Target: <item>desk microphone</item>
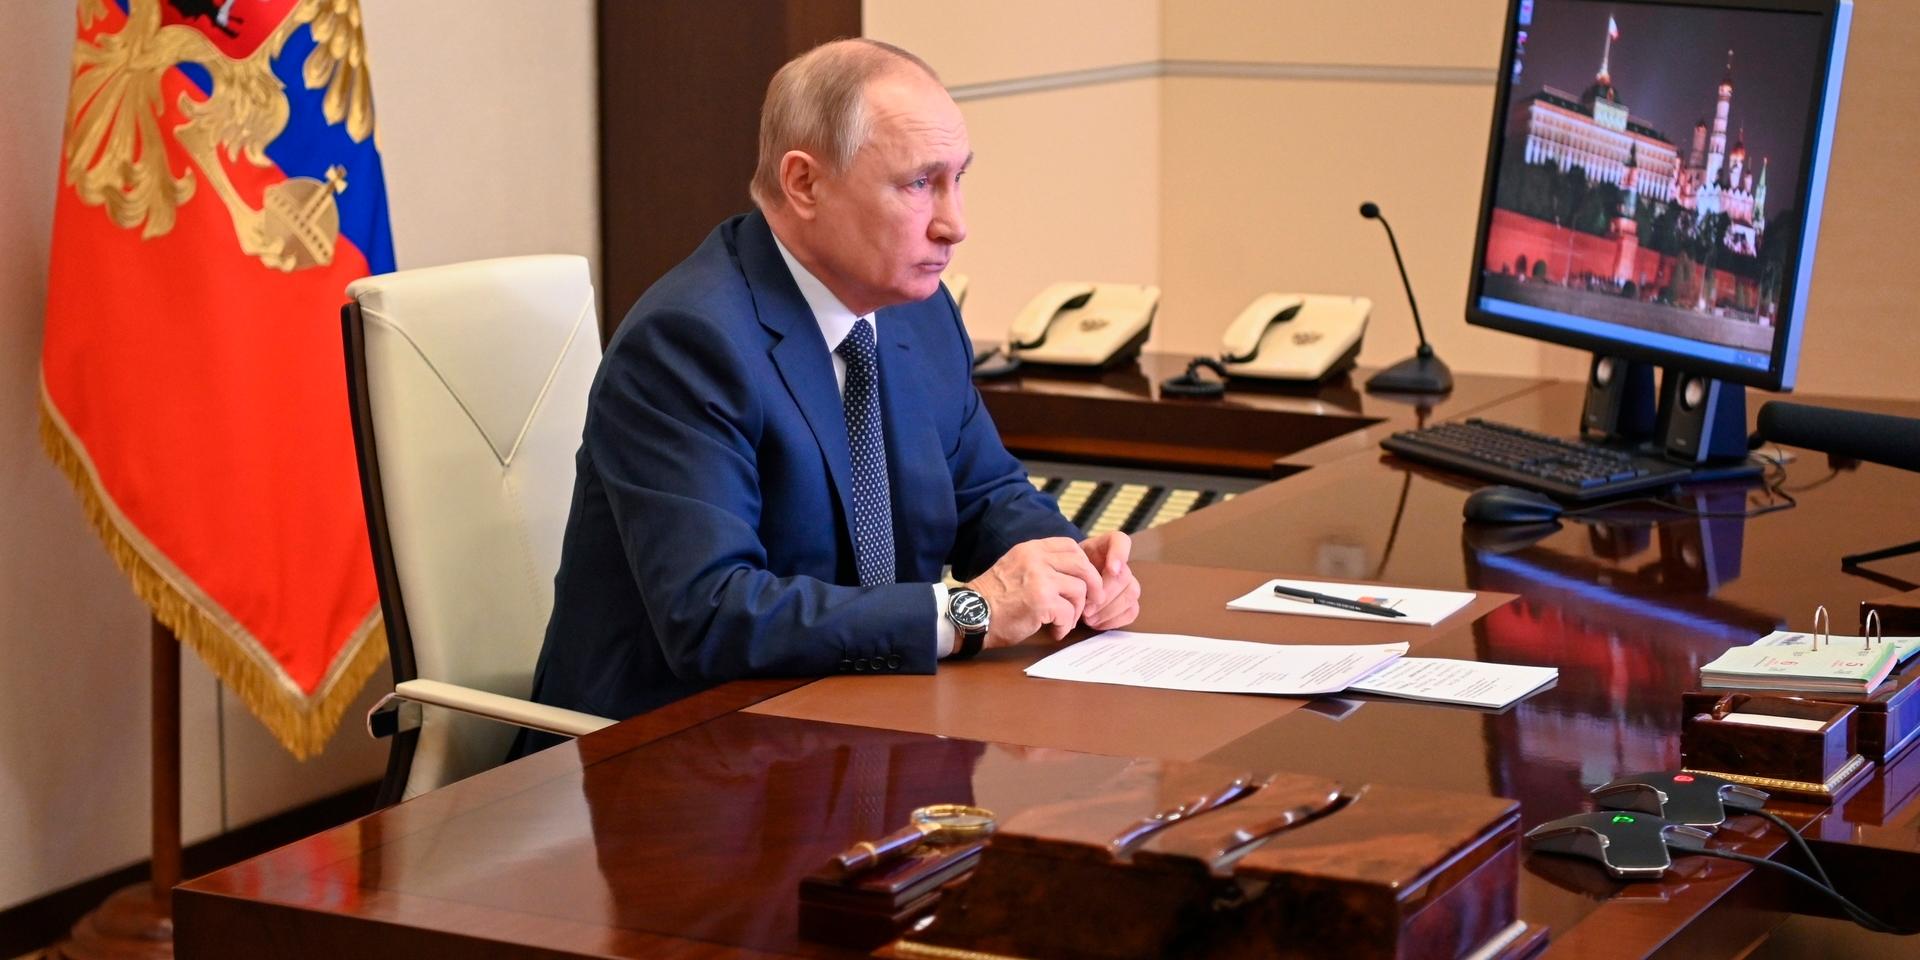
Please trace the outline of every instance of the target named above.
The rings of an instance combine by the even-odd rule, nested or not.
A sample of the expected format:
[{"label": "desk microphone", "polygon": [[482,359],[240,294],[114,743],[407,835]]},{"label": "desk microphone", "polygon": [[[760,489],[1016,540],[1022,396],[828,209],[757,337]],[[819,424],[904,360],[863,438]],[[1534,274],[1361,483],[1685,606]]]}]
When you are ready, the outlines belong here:
[{"label": "desk microphone", "polygon": [[1427,340],[1401,254],[1390,226],[1375,203],[1365,202],[1359,208],[1363,218],[1378,220],[1386,231],[1412,312],[1419,343],[1416,355],[1378,372],[1365,383],[1366,389],[1370,391],[1429,394],[1442,394],[1451,392],[1453,381],[1449,368],[1435,354]]},{"label": "desk microphone", "polygon": [[[1760,407],[1756,423],[1758,437],[1764,442],[1774,442],[1825,453],[1829,456],[1877,463],[1920,473],[1920,419],[1835,409],[1773,400]],[[1841,556],[1841,569],[1851,571],[1865,563],[1920,552],[1920,541]]]},{"label": "desk microphone", "polygon": [[1770,401],[1762,405],[1757,416],[1757,431],[1764,440],[1852,459],[1881,464],[1920,473],[1920,419],[1852,411],[1779,401]]}]

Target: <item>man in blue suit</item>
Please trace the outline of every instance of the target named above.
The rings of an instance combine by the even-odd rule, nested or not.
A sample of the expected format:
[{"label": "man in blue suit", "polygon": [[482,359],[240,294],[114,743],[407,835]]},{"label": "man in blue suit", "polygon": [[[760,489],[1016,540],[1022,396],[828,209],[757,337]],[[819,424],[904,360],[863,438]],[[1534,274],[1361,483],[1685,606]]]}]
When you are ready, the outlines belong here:
[{"label": "man in blue suit", "polygon": [[[1018,642],[1044,628],[1057,640],[1079,624],[1102,630],[1133,622],[1140,598],[1123,533],[1082,540],[1005,450],[970,378],[971,345],[954,303],[939,278],[965,233],[960,183],[972,156],[962,115],[928,66],[906,51],[869,40],[844,40],[818,47],[783,67],[770,84],[762,118],[759,161],[751,191],[759,211],[728,220],[640,298],[612,339],[592,388],[552,615],[535,682],[535,700],[615,718],[631,716],[732,678],[871,672],[931,673],[939,659]],[[945,563],[966,586],[951,591],[938,583]]]}]

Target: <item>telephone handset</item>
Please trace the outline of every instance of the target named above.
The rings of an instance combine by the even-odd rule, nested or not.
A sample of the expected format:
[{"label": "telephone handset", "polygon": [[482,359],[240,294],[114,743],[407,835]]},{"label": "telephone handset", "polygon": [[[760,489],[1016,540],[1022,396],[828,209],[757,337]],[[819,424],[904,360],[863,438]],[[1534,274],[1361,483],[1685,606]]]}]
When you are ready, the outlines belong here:
[{"label": "telephone handset", "polygon": [[1135,356],[1148,337],[1160,294],[1158,287],[1113,283],[1067,283],[1050,284],[1021,310],[1007,332],[1010,352],[1025,362],[1078,366],[1101,367]]},{"label": "telephone handset", "polygon": [[1330,295],[1266,293],[1255,299],[1223,333],[1222,359],[1226,372],[1233,376],[1302,381],[1317,381],[1350,367],[1357,356],[1372,304],[1368,298]]},{"label": "telephone handset", "polygon": [[1008,342],[1013,349],[1022,351],[1043,346],[1054,322],[1066,311],[1084,307],[1095,291],[1092,284],[1066,282],[1053,284],[1044,289],[1025,305],[1009,327]]},{"label": "telephone handset", "polygon": [[1305,303],[1300,296],[1272,293],[1266,293],[1257,298],[1239,315],[1223,336],[1222,361],[1228,363],[1245,363],[1257,358],[1263,338],[1274,326],[1295,319]]}]

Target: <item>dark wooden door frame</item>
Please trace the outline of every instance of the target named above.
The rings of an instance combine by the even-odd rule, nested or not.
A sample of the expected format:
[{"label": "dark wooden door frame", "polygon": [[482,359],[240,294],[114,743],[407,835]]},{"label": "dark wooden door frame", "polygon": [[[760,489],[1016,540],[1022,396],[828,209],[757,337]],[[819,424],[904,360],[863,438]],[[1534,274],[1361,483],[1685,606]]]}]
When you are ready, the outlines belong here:
[{"label": "dark wooden door frame", "polygon": [[861,35],[861,0],[599,0],[597,16],[599,164],[601,244],[601,328],[603,343],[641,293],[694,249],[719,221],[751,207],[746,188],[756,159],[759,110],[769,78],[786,60],[826,40]]}]

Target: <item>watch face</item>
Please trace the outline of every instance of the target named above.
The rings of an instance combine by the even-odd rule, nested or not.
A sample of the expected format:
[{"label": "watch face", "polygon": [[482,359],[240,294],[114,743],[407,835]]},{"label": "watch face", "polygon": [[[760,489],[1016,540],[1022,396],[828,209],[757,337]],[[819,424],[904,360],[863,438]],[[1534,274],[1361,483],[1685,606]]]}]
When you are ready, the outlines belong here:
[{"label": "watch face", "polygon": [[989,608],[987,603],[978,593],[971,591],[954,592],[950,600],[948,610],[949,616],[956,626],[964,630],[978,630],[986,628],[989,618]]}]

